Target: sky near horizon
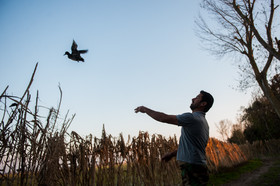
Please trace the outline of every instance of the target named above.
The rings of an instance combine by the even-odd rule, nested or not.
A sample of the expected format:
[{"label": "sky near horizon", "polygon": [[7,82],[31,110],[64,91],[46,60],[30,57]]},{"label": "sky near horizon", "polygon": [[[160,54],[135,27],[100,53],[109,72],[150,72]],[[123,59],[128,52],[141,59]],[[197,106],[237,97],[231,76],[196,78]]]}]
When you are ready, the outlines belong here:
[{"label": "sky near horizon", "polygon": [[[38,66],[31,89],[32,97],[30,101],[35,102],[37,89],[39,93],[39,105],[47,107],[57,107],[59,100],[59,85],[63,92],[61,114],[62,119],[69,109],[69,115],[77,114],[68,131],[74,131],[83,136],[91,134],[100,138],[103,124],[107,133],[116,137],[121,133],[125,136],[137,136],[139,131],[147,131],[151,134],[161,134],[167,137],[175,135],[180,137],[180,127],[157,122],[142,113],[134,114],[134,108],[143,105],[155,110],[170,114],[179,114],[190,111],[189,107],[191,100],[202,90],[209,92],[214,96],[215,101],[213,107],[206,115],[210,128],[210,137],[218,137],[216,126],[221,120],[228,119],[234,122],[242,106],[247,106],[251,99],[251,92],[241,92],[235,89],[238,83],[238,71],[229,58],[219,60],[202,49],[202,44],[195,33],[195,20],[199,12],[199,1],[178,0],[174,1],[166,0],[117,0],[92,0],[72,1],[60,0],[40,1],[0,0],[0,19],[1,31],[0,38],[1,42],[0,49],[0,93],[9,85],[8,94],[20,96],[24,93],[37,61]],[[72,61],[62,54],[70,50],[74,38],[78,45],[78,49],[89,49],[88,53],[82,55],[84,63]]]}]

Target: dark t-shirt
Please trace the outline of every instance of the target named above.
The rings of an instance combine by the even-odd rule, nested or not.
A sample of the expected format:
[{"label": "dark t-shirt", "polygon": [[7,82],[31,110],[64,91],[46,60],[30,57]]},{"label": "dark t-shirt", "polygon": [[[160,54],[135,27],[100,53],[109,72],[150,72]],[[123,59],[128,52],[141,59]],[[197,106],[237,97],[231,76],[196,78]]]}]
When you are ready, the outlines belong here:
[{"label": "dark t-shirt", "polygon": [[209,136],[209,128],[207,120],[205,118],[205,113],[203,112],[195,112],[193,113],[185,113],[177,116],[178,121],[178,125],[182,127],[181,130],[181,135],[179,143],[179,145],[177,153],[177,159],[178,161],[190,163],[195,164],[206,164],[206,157],[205,148],[206,148]]}]

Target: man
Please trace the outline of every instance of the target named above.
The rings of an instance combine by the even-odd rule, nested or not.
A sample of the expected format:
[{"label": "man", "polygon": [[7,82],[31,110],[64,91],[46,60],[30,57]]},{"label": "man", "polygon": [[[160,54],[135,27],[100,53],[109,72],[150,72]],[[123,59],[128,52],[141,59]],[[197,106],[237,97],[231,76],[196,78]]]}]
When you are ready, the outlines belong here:
[{"label": "man", "polygon": [[211,94],[201,90],[199,94],[194,98],[193,97],[190,107],[193,113],[186,113],[179,115],[170,115],[152,110],[144,106],[140,106],[135,109],[136,114],[137,112],[145,113],[154,119],[160,122],[181,126],[181,135],[178,149],[175,151],[167,154],[162,157],[162,161],[169,161],[172,157],[177,156],[177,160],[180,166],[183,184],[184,185],[207,185],[207,183],[209,178],[208,171],[206,164],[206,155],[205,148],[206,148],[209,136],[209,127],[206,119],[205,118],[205,113],[212,107],[214,100]]}]

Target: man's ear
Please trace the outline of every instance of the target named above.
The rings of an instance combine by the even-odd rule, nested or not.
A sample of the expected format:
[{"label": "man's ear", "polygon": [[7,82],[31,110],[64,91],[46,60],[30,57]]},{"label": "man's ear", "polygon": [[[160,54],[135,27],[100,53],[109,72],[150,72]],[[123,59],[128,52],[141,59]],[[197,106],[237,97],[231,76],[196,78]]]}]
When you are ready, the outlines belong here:
[{"label": "man's ear", "polygon": [[204,101],[200,103],[201,105],[202,106],[206,106],[207,104],[208,103]]}]

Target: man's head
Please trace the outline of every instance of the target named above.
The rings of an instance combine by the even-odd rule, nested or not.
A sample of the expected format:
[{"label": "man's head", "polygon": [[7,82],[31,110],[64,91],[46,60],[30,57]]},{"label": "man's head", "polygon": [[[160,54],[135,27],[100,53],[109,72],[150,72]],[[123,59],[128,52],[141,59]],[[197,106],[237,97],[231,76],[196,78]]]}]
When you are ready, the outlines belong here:
[{"label": "man's head", "polygon": [[202,90],[198,96],[197,94],[197,97],[192,99],[192,105],[191,103],[190,107],[192,110],[193,111],[201,111],[206,112],[212,107],[214,100],[213,96],[207,92],[206,92]]}]

